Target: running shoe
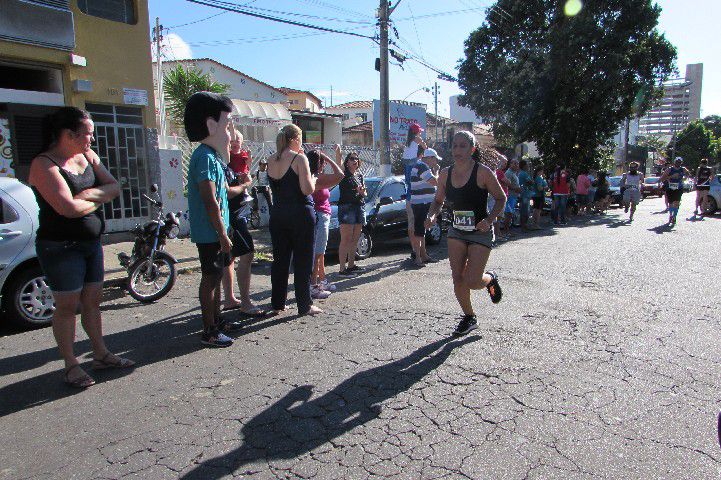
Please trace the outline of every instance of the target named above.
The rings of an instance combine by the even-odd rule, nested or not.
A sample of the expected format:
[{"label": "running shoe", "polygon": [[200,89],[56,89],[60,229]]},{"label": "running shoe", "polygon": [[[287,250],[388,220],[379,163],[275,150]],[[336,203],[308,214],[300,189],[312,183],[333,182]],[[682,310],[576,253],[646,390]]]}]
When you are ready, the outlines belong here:
[{"label": "running shoe", "polygon": [[230,347],[233,343],[233,340],[216,329],[203,333],[201,337],[201,343],[208,346],[218,348]]},{"label": "running shoe", "polygon": [[440,261],[432,257],[429,257],[424,260],[424,263],[437,263]]},{"label": "running shoe", "polygon": [[311,297],[314,299],[326,299],[331,295],[331,291],[324,290],[320,287],[315,285],[311,287]]},{"label": "running shoe", "polygon": [[350,270],[350,269],[347,269],[339,271],[338,275],[341,277],[348,278],[352,278],[356,277],[356,273]]},{"label": "running shoe", "polygon": [[361,267],[357,265],[354,265],[354,266],[347,268],[347,271],[355,273],[362,273],[366,271],[365,268]]},{"label": "running shoe", "polygon": [[474,330],[478,328],[477,321],[475,315],[463,315],[463,316],[456,329],[453,333],[454,336],[461,336],[465,335]]},{"label": "running shoe", "polygon": [[487,290],[493,303],[496,304],[500,302],[502,298],[502,290],[498,281],[497,274],[493,271],[489,271],[485,272],[492,277],[492,280],[486,287]]},{"label": "running shoe", "polygon": [[322,289],[328,291],[332,293],[336,291],[337,287],[326,279],[325,279],[320,282]]}]

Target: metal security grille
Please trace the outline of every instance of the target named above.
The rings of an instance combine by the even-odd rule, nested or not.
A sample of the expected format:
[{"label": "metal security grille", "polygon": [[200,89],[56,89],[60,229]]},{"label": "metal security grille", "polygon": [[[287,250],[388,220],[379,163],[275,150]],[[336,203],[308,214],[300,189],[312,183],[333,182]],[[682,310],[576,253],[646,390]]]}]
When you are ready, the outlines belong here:
[{"label": "metal security grille", "polygon": [[93,147],[108,170],[119,181],[122,195],[103,206],[107,232],[113,232],[129,230],[137,223],[149,215],[149,208],[140,195],[147,192],[147,155],[145,133],[142,123],[142,109],[135,107],[87,104],[87,109],[92,116],[95,124],[95,140]]}]

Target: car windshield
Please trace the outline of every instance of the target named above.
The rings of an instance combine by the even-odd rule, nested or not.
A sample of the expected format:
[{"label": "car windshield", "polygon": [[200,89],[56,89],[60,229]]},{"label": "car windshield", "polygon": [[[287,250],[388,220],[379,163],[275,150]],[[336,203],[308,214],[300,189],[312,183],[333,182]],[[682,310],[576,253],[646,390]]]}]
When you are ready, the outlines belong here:
[{"label": "car windshield", "polygon": [[[366,179],[365,184],[367,189],[367,193],[366,198],[372,198],[375,194],[377,189],[381,182],[381,179]],[[330,203],[337,204],[339,197],[339,189],[336,185],[330,192]]]},{"label": "car windshield", "polygon": [[613,176],[615,177],[609,177],[608,179],[610,186],[615,187],[616,187],[620,186],[620,182],[622,177],[618,176]]},{"label": "car windshield", "polygon": [[646,177],[643,183],[652,184],[658,183],[659,179],[659,177]]}]

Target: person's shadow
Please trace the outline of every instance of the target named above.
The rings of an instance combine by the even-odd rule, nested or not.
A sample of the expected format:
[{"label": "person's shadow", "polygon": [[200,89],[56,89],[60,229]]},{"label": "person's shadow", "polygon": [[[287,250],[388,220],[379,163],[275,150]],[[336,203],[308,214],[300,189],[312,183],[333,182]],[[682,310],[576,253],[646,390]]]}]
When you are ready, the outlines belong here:
[{"label": "person's shadow", "polygon": [[306,385],[297,387],[246,423],[240,433],[243,443],[240,447],[224,455],[206,460],[182,477],[187,480],[214,479],[220,478],[244,465],[260,460],[286,459],[294,458],[310,451],[377,417],[381,411],[380,403],[407,390],[443,363],[455,348],[481,339],[478,335],[461,339],[446,338],[420,348],[404,358],[391,363],[357,373],[323,395],[311,400],[314,386]]}]

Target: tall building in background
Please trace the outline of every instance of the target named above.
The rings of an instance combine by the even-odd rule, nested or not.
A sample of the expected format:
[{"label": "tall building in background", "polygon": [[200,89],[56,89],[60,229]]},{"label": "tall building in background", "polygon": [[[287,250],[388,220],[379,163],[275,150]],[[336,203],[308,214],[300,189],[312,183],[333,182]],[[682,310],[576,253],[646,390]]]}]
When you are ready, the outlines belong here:
[{"label": "tall building in background", "polygon": [[664,83],[664,93],[662,98],[656,106],[640,119],[639,126],[639,134],[646,136],[650,135],[657,136],[668,135],[673,136],[684,128],[691,122],[700,118],[703,71],[703,63],[687,64],[685,77],[671,79]]}]

